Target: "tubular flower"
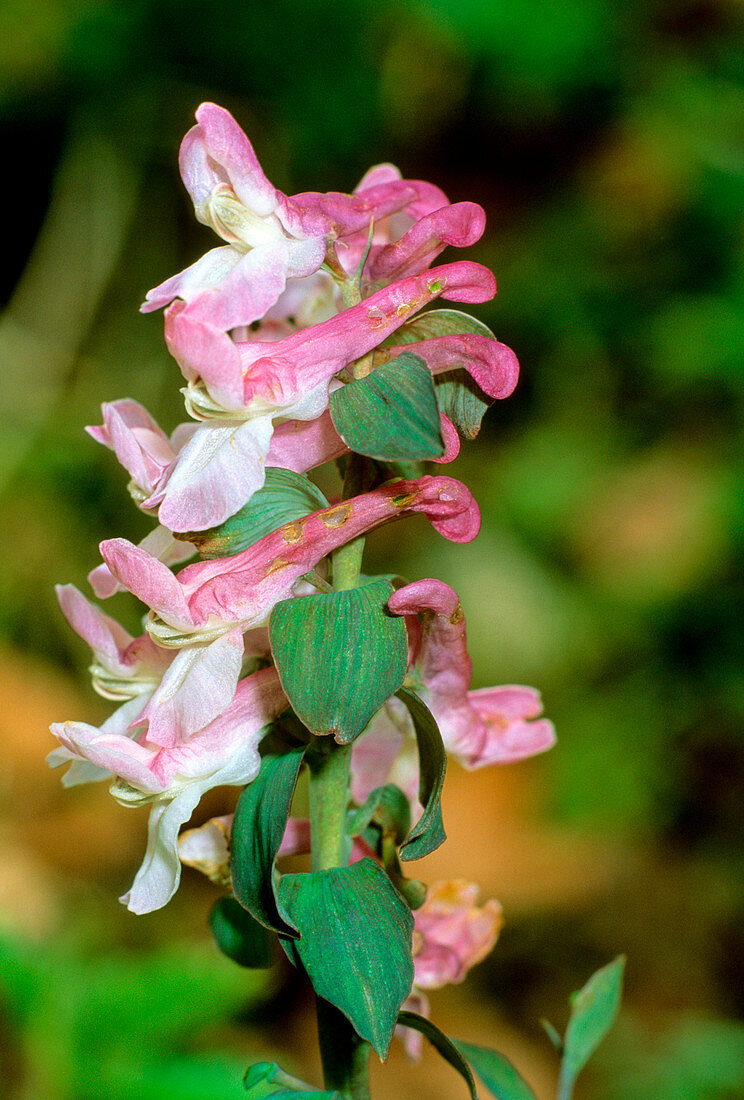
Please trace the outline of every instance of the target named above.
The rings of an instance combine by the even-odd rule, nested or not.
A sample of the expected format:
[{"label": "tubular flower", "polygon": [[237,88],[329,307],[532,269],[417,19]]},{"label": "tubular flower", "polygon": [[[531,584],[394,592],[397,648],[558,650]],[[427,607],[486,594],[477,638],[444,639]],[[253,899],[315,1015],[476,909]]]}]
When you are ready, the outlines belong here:
[{"label": "tubular flower", "polygon": [[479,510],[467,487],[452,478],[427,476],[414,481],[396,481],[278,528],[235,556],[196,563],[175,576],[163,564],[122,538],[101,543],[101,552],[111,572],[123,586],[140,598],[154,613],[147,628],[160,644],[179,646],[218,637],[238,624],[244,629],[264,623],[275,603],[291,595],[294,585],[326,555],[369,530],[408,514],[423,513],[439,533],[454,542],[469,542],[476,536],[480,523]]},{"label": "tubular flower", "polygon": [[415,220],[447,204],[446,197],[439,189],[421,181],[404,181],[396,170],[384,165],[368,173],[354,194],[308,192],[289,197],[273,187],[263,172],[250,142],[228,111],[214,104],[204,102],[196,112],[197,124],[183,138],[179,159],[181,175],[194,204],[197,219],[214,230],[227,244],[207,253],[192,266],[150,291],[141,309],[151,311],[181,297],[193,317],[204,319],[226,331],[262,318],[282,294],[288,277],[307,277],[317,272],[325,259],[327,243],[368,229],[370,222],[402,211]]},{"label": "tubular flower", "polygon": [[267,668],[242,679],[232,700],[223,713],[189,737],[166,746],[151,741],[146,731],[130,736],[106,724],[99,729],[80,722],[57,723],[50,727],[71,760],[86,761],[113,778],[112,793],[123,805],[151,804],[146,856],[129,893],[122,898],[132,912],[145,913],[164,906],[178,887],[180,872],[177,843],[179,829],[188,820],[204,793],[215,786],[248,784],[258,773],[260,764],[258,745],[265,729],[287,706],[287,701],[274,668]]},{"label": "tubular flower", "polygon": [[472,664],[467,650],[465,620],[457,595],[449,586],[435,579],[425,579],[401,588],[389,598],[389,607],[393,614],[405,615],[409,633],[411,675],[422,698],[428,705],[438,723],[446,749],[468,768],[516,761],[549,749],[555,742],[555,732],[551,721],[537,718],[543,712],[539,694],[533,688],[511,685],[470,691]]},{"label": "tubular flower", "polygon": [[[329,319],[274,341],[235,341],[217,325],[194,315],[181,303],[175,303],[166,313],[166,340],[188,383],[185,399],[192,414],[205,419],[183,449],[167,483],[159,514],[160,521],[175,532],[216,526],[238,510],[262,484],[275,422],[317,419],[327,407],[331,390],[343,383],[339,376],[351,362],[373,351],[424,306],[440,296],[453,301],[481,302],[493,297],[496,287],[492,274],[479,264],[461,261],[405,278]],[[454,357],[472,373],[479,386],[491,397],[503,397],[513,389],[519,371],[514,355],[497,341],[472,335],[446,338],[409,345],[437,374],[452,369]],[[392,351],[382,351],[379,362],[390,358]]]}]

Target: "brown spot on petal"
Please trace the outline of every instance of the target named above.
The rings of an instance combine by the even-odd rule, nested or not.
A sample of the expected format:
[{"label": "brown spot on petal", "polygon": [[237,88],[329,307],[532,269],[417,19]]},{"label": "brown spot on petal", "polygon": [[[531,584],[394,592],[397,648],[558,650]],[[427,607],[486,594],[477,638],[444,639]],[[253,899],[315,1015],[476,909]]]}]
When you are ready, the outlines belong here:
[{"label": "brown spot on petal", "polygon": [[413,492],[393,497],[391,498],[390,503],[394,508],[399,509],[406,507],[412,503],[417,497],[417,492]]},{"label": "brown spot on petal", "polygon": [[370,325],[373,329],[378,329],[384,326],[387,320],[385,313],[377,307],[373,307],[369,309],[367,314]]},{"label": "brown spot on petal", "polygon": [[464,614],[461,606],[459,602],[456,608],[449,618],[449,622],[453,625],[457,625],[459,623],[464,619]]},{"label": "brown spot on petal", "polygon": [[291,544],[297,543],[302,539],[304,524],[302,521],[285,524],[280,530],[282,538],[286,543]]},{"label": "brown spot on petal", "polygon": [[401,302],[396,311],[396,315],[401,318],[406,317],[410,313],[413,308],[413,304],[406,302]]},{"label": "brown spot on petal", "polygon": [[290,563],[280,558],[276,558],[270,565],[265,574],[266,577],[270,576],[276,572],[290,565]]},{"label": "brown spot on petal", "polygon": [[353,509],[351,504],[347,503],[343,503],[324,513],[320,513],[320,520],[326,528],[334,528],[339,527],[345,524],[351,516]]}]

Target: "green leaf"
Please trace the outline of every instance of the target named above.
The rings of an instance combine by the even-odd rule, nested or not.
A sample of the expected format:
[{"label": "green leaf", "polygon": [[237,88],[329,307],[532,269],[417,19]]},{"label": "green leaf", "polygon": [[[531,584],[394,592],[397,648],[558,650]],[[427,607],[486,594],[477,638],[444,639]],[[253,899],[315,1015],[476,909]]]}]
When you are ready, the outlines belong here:
[{"label": "green leaf", "polygon": [[478,1100],[478,1094],[474,1077],[468,1064],[455,1043],[426,1018],[409,1011],[401,1011],[398,1016],[398,1024],[418,1031],[425,1036],[438,1052],[465,1080],[468,1086],[472,1100]]},{"label": "green leaf", "polygon": [[[314,1089],[287,1073],[276,1063],[261,1062],[249,1067],[243,1078],[244,1087],[248,1094],[247,1100],[309,1100],[313,1098],[323,1100],[338,1100],[340,1094],[336,1091],[323,1091]],[[278,1085],[279,1091],[265,1091],[273,1085]]]},{"label": "green leaf", "polygon": [[240,510],[220,525],[212,529],[185,533],[178,536],[195,544],[202,558],[209,559],[237,554],[267,534],[288,523],[295,523],[315,511],[328,506],[327,497],[304,475],[282,468],[268,467],[265,483]]},{"label": "green leaf", "polygon": [[221,952],[238,964],[247,968],[256,969],[268,968],[272,962],[271,949],[267,929],[255,920],[249,912],[233,897],[219,898],[209,916],[209,924],[217,944]]},{"label": "green leaf", "polygon": [[433,380],[429,369],[419,356],[404,353],[382,365],[364,378],[356,379],[331,394],[330,401],[331,415],[337,431],[353,452],[381,460],[420,460],[441,457],[445,450]]},{"label": "green leaf", "polygon": [[392,341],[396,346],[448,335],[471,334],[482,335],[495,340],[494,334],[490,328],[477,318],[460,311],[449,309],[436,309],[422,313],[400,328],[392,337]]},{"label": "green leaf", "polygon": [[401,860],[411,860],[421,858],[437,849],[446,838],[442,820],[440,802],[446,768],[446,753],[436,721],[426,705],[410,691],[402,688],[395,695],[405,704],[411,716],[418,744],[419,758],[419,799],[424,807],[424,811],[418,822],[414,824],[400,850]]},{"label": "green leaf", "polygon": [[[467,439],[474,439],[479,431],[484,413],[493,402],[481,389],[463,366],[438,375],[434,381],[439,410],[451,420],[460,434]],[[440,309],[423,313],[401,328],[394,336],[394,344],[405,344],[447,335],[472,334],[480,335],[495,339],[493,332],[484,323],[469,315],[456,310]]]},{"label": "green leaf", "polygon": [[581,990],[571,997],[571,1014],[564,1038],[564,1048],[559,1095],[569,1097],[576,1078],[614,1023],[618,1013],[621,1001],[625,956],[621,955],[593,975]]},{"label": "green leaf", "polygon": [[492,1094],[499,1100],[536,1100],[535,1093],[505,1056],[490,1049],[456,1040],[454,1044],[475,1071]]},{"label": "green leaf", "polygon": [[293,945],[317,994],[337,1007],[350,1021],[360,1037],[370,1042],[380,1057],[385,1059],[394,1030],[398,1009],[410,992],[413,979],[412,943],[413,915],[379,865],[369,858],[351,866],[305,874],[284,875],[278,885],[279,897],[302,935]]},{"label": "green leaf", "polygon": [[350,836],[360,836],[373,820],[381,827],[382,831],[394,836],[397,841],[403,840],[410,828],[410,804],[403,791],[392,783],[372,790],[362,806],[350,815],[347,830]]},{"label": "green leaf", "polygon": [[275,898],[273,888],[274,862],[283,837],[298,776],[302,765],[306,747],[301,746],[283,755],[264,755],[258,776],[243,790],[238,801],[232,827],[231,869],[234,892],[239,902],[264,926],[291,937],[297,935],[297,931],[282,911]]},{"label": "green leaf", "polygon": [[461,436],[472,441],[478,435],[484,414],[493,403],[493,399],[487,396],[468,372],[464,369],[457,369],[439,374],[435,380],[435,390],[440,411],[450,419]]},{"label": "green leaf", "polygon": [[394,588],[388,581],[380,580],[353,590],[294,598],[277,603],[272,613],[270,623],[271,646],[282,685],[296,713],[307,728],[318,735],[333,735],[338,743],[348,744],[358,737],[373,715],[401,685],[407,665],[407,638],[403,618],[390,615],[386,603]]}]

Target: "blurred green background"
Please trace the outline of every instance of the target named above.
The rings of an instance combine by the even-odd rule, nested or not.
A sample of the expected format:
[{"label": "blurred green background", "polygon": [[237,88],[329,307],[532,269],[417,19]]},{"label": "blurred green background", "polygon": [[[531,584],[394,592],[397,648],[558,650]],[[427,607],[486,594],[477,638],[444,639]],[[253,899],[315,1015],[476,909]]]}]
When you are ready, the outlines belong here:
[{"label": "blurred green background", "polygon": [[[3,313],[0,325],[3,566],[0,585],[3,770],[0,779],[0,1079],[12,1100],[84,1100],[101,1097],[238,1097],[241,1066],[264,1056],[313,1073],[307,994],[283,968],[256,978],[218,959],[204,931],[212,890],[190,874],[167,911],[137,919],[117,905],[144,850],[144,820],[98,790],[63,792],[44,764],[50,719],[100,719],[108,712],[86,686],[87,653],[55,607],[53,582],[84,583],[103,537],[141,538],[150,524],[128,501],[123,471],[81,428],[99,421],[100,402],[131,395],[170,429],[182,418],[178,373],[163,344],[161,319],[136,312],[145,292],[215,243],[196,221],[177,173],[177,147],[203,98],[230,108],[248,133],[271,180],[285,191],[351,189],[370,164],[383,160],[486,207],[488,234],[468,255],[494,268],[501,293],[476,311],[519,356],[523,371],[516,395],[491,409],[480,436],[450,471],[470,483],[484,511],[484,530],[473,546],[457,548],[416,526],[371,540],[376,564],[414,576],[439,575],[459,589],[468,620],[477,686],[510,681],[538,685],[561,740],[547,757],[486,776],[452,772],[447,848],[423,874],[467,874],[504,902],[507,924],[494,954],[470,979],[470,991],[434,998],[434,1019],[456,1035],[507,1048],[543,1098],[550,1096],[552,1058],[537,1021],[565,1022],[567,993],[620,950],[629,954],[626,1009],[576,1093],[587,1100],[735,1100],[744,1096],[744,707],[741,484],[744,434],[744,6],[735,0],[541,0],[358,2],[283,0],[207,5],[190,0],[6,0],[0,10],[0,124],[5,152]],[[413,1073],[395,1054],[396,1096],[459,1097],[463,1086],[430,1057]],[[112,611],[135,623],[135,606],[117,596]],[[214,795],[201,806],[198,821],[226,808]]]}]

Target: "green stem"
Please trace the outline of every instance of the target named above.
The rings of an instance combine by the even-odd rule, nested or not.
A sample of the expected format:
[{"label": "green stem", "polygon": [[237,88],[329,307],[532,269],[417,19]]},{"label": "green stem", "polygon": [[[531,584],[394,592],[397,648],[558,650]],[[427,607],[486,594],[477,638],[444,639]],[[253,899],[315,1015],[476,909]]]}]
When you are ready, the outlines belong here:
[{"label": "green stem", "polygon": [[574,1073],[567,1069],[567,1065],[564,1060],[561,1064],[558,1086],[558,1090],[556,1096],[556,1100],[572,1100],[574,1086],[576,1078]]},{"label": "green stem", "polygon": [[[348,865],[351,849],[351,840],[346,831],[346,816],[349,800],[349,780],[351,745],[339,745],[330,737],[316,739],[314,747],[307,755],[310,776],[309,791],[312,849],[312,872],[318,872]],[[330,1090],[338,1090],[345,1100],[370,1100],[368,1073],[369,1044],[357,1035],[347,1018],[335,1007],[321,998],[317,998],[318,1029],[325,1087]],[[332,556],[333,586],[336,591],[350,590],[358,585],[365,539],[360,537],[338,549]],[[359,493],[367,474],[366,463],[353,454],[349,459],[344,487],[344,499]]]},{"label": "green stem", "polygon": [[344,1015],[327,1001],[317,998],[317,1013],[320,1047],[325,1087],[330,1090],[338,1090],[344,1098],[351,1100],[370,1100],[368,1070],[369,1044],[360,1038]]}]

